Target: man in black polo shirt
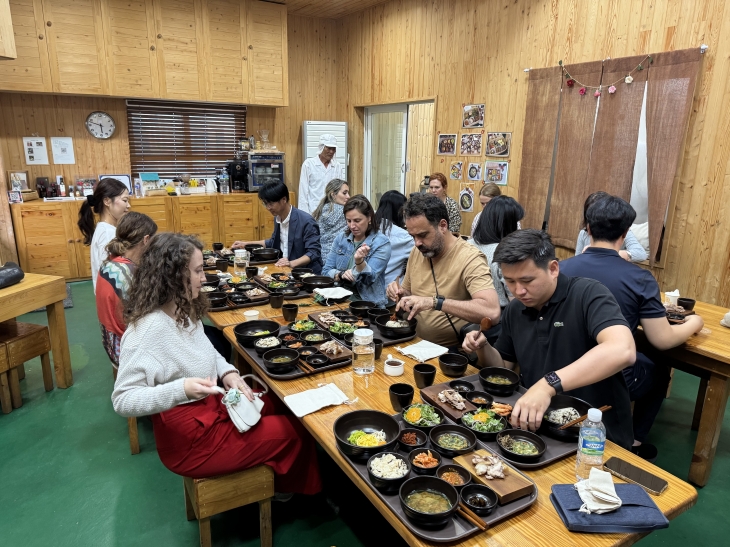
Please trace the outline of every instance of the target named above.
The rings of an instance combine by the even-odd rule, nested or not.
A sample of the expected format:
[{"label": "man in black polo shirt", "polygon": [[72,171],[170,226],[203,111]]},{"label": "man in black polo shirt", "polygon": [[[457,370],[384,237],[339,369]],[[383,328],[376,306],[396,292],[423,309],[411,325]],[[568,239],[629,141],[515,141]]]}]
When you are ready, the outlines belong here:
[{"label": "man in black polo shirt", "polygon": [[515,298],[503,312],[501,333],[494,347],[488,344],[483,334],[477,331],[467,334],[463,348],[470,352],[481,349],[483,359],[491,366],[511,368],[519,362],[523,385],[529,389],[515,404],[511,419],[513,425],[533,430],[538,428],[553,396],[561,392],[583,399],[596,408],[610,404],[613,408],[603,416],[608,438],[628,450],[633,442],[633,437],[629,394],[622,372],[625,367],[632,365],[635,359],[635,345],[631,333],[618,305],[608,289],[594,280],[568,277],[560,273],[550,235],[537,230],[529,229],[515,232],[505,237],[495,251],[494,260],[500,264],[505,282]]},{"label": "man in black polo shirt", "polygon": [[[629,229],[637,215],[632,206],[624,200],[613,196],[607,196],[594,203],[586,212],[587,230],[591,240],[590,247],[586,247],[583,253],[560,263],[561,271],[568,276],[588,278],[598,280],[608,288],[615,297],[633,333],[640,323],[648,340],[657,349],[664,350],[681,344],[703,327],[703,320],[697,315],[690,316],[685,324],[673,326],[667,321],[665,306],[661,303],[659,286],[650,272],[623,259],[618,253]],[[634,406],[633,419],[634,440],[632,451],[650,461],[655,461],[657,454],[656,447],[644,441],[659,411],[665,396],[670,377],[670,367],[662,363],[656,363],[638,351],[635,364],[623,371]]]}]

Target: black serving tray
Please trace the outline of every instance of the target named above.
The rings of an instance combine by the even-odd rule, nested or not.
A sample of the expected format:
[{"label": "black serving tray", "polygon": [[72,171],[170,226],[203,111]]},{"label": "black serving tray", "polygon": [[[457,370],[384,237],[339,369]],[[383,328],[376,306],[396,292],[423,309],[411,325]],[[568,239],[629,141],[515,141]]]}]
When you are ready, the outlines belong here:
[{"label": "black serving tray", "polygon": [[[403,511],[399,497],[399,492],[389,493],[384,493],[374,488],[370,482],[367,469],[367,461],[354,460],[340,451],[343,456],[371,489],[393,512],[404,525],[415,535],[428,541],[440,543],[460,541],[479,531],[477,527],[456,513],[445,527],[438,529],[425,528],[408,519]],[[522,473],[505,460],[506,465],[511,468],[510,472],[517,473],[523,476],[535,486],[531,494],[503,505],[497,505],[491,514],[480,517],[487,525],[491,526],[520,512],[532,505],[537,499],[538,489],[533,480]],[[399,423],[402,429],[409,426],[404,421],[400,413],[393,416]],[[452,458],[441,455],[443,465],[455,463]],[[398,442],[395,450],[406,456],[410,451],[402,450]],[[430,439],[423,448],[431,448]],[[418,476],[412,470],[408,477]],[[448,418],[447,422],[452,423]]]},{"label": "black serving tray", "polygon": [[[571,441],[567,442],[556,439],[541,432],[537,432],[545,442],[547,447],[545,453],[539,461],[534,463],[528,463],[518,462],[511,460],[502,453],[496,441],[486,441],[478,440],[478,445],[480,444],[489,451],[498,455],[507,462],[513,466],[522,469],[537,469],[569,456],[575,455],[577,450],[577,441]],[[516,402],[526,391],[524,387],[518,386],[517,390],[511,395],[507,397],[494,395],[494,402],[506,403],[514,406]],[[459,380],[470,382],[476,389],[482,391],[484,390],[479,380],[478,374],[460,378]],[[449,389],[448,383],[442,383],[443,389]]]},{"label": "black serving tray", "polygon": [[259,306],[268,303],[269,300],[268,297],[264,300],[260,300],[252,301],[242,304],[234,304],[229,300],[227,300],[228,304],[222,307],[209,308],[207,312],[215,312],[235,310],[238,309]]},{"label": "black serving tray", "polygon": [[[390,338],[383,336],[376,322],[370,321],[370,326],[364,327],[373,331],[373,337],[382,340],[384,347],[403,343],[411,340],[416,337],[415,332],[413,335],[397,338]],[[319,321],[318,317],[320,313],[328,313],[326,312],[314,312],[309,314],[309,319],[315,322],[322,329],[329,331],[327,325]]]}]

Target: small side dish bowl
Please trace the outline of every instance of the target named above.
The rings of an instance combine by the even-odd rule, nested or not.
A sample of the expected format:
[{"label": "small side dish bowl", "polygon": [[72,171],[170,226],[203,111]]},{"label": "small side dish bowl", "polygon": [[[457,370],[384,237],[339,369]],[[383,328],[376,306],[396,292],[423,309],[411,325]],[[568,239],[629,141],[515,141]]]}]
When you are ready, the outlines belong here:
[{"label": "small side dish bowl", "polygon": [[[410,451],[408,456],[408,460],[411,464],[411,468],[413,472],[419,475],[435,475],[438,468],[442,463],[442,458],[440,454],[431,448],[417,448]],[[423,467],[414,462],[414,459],[420,454],[429,452],[434,459],[438,461],[433,466],[429,467]]]},{"label": "small side dish bowl", "polygon": [[399,376],[403,375],[404,371],[404,361],[396,359],[387,359],[384,364],[384,373],[389,376]]},{"label": "small side dish bowl", "polygon": [[[465,454],[474,451],[477,440],[476,436],[472,430],[460,425],[446,424],[442,424],[431,429],[429,436],[430,443],[433,448],[444,456],[452,458],[456,456]],[[459,448],[457,447],[444,446],[445,442],[445,437],[452,439],[459,439],[465,445]]]},{"label": "small side dish bowl", "polygon": [[[487,392],[494,395],[505,396],[510,396],[518,386],[520,379],[517,373],[509,369],[498,367],[485,367],[480,370],[479,375],[479,381]],[[491,377],[504,377],[509,383],[496,383],[488,379]]]},{"label": "small side dish bowl", "polygon": [[463,380],[456,380],[449,382],[449,387],[456,391],[464,397],[468,393],[474,391],[474,387],[470,382]]},{"label": "small side dish bowl", "polygon": [[[282,347],[282,343],[280,339],[274,336],[268,336],[259,339],[254,342],[254,347],[257,354],[261,356],[271,350],[278,349]],[[271,343],[274,345],[260,345],[263,343]],[[273,338],[276,342],[274,343],[269,340]]]},{"label": "small side dish bowl", "polygon": [[[377,489],[384,492],[390,492],[397,491],[403,483],[410,477],[411,465],[406,456],[396,452],[382,452],[371,456],[367,463],[368,476],[371,484]],[[405,473],[399,477],[391,478],[381,477],[375,474],[372,468],[374,460],[390,456],[402,461],[406,465],[407,469]]]},{"label": "small side dish bowl", "polygon": [[498,504],[498,496],[492,489],[484,485],[474,483],[463,487],[460,492],[461,501],[470,509],[480,516],[484,516],[490,514]]},{"label": "small side dish bowl", "polygon": [[[497,433],[496,440],[500,450],[506,459],[517,462],[526,463],[534,463],[540,460],[546,451],[546,443],[540,436],[533,432],[516,429],[511,429]],[[517,441],[526,441],[534,445],[538,452],[532,455],[520,454],[504,446],[506,435]]]},{"label": "small side dish bowl", "polygon": [[447,353],[439,357],[439,364],[443,374],[450,377],[461,377],[465,372],[468,365],[468,360],[465,355],[454,353]]},{"label": "small side dish bowl", "polygon": [[[410,451],[415,449],[420,448],[425,446],[428,440],[428,435],[424,432],[420,430],[413,428],[405,428],[400,431],[399,439],[398,438],[401,449],[405,451]],[[416,440],[415,444],[411,444],[405,443],[402,439],[404,434],[411,433],[416,435]]]},{"label": "small side dish bowl", "polygon": [[[287,349],[276,349],[265,352],[262,357],[264,364],[271,373],[278,374],[282,374],[290,371],[296,368],[296,364],[299,357],[297,350]],[[278,362],[279,358],[283,361]],[[278,361],[273,361],[275,359]]]},{"label": "small side dish bowl", "polygon": [[[462,488],[470,483],[472,478],[470,472],[465,468],[460,465],[451,463],[453,464],[444,464],[439,467],[436,472],[436,477],[441,478],[456,488],[457,490]],[[443,474],[449,472],[453,472],[458,474],[461,478],[463,482],[462,484],[454,484],[443,478]]]}]

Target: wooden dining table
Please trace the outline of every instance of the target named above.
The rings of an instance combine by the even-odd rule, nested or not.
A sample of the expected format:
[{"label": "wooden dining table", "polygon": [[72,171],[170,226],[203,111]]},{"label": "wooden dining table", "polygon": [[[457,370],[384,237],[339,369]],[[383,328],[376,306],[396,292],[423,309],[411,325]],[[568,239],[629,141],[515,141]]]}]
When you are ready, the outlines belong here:
[{"label": "wooden dining table", "polygon": [[[232,344],[241,360],[265,381],[279,398],[316,388],[323,383],[334,383],[352,400],[357,400],[353,404],[328,407],[304,417],[301,421],[314,438],[410,546],[436,545],[414,535],[387,506],[346,460],[337,447],[332,427],[339,416],[355,410],[372,409],[394,414],[387,391],[392,383],[407,383],[415,386],[413,375],[414,360],[398,353],[392,346],[386,346],[376,364],[376,373],[366,376],[356,375],[349,366],[291,380],[277,380],[270,378],[245,349],[237,344],[233,324],[223,327],[224,335]],[[525,511],[490,528],[485,532],[474,534],[458,544],[464,546],[490,545],[502,547],[531,545],[560,546],[564,545],[607,546],[631,545],[641,538],[643,534],[573,534],[566,529],[549,500],[552,484],[575,484],[575,456],[570,456],[539,469],[524,471],[538,486],[538,500]],[[606,445],[605,458],[617,456],[666,480],[670,485],[663,494],[652,498],[667,518],[672,519],[692,507],[697,499],[697,492],[691,485],[609,441]],[[406,362],[403,376],[393,377],[383,374],[383,363],[389,353]],[[271,313],[267,317],[283,325],[287,323],[282,316]],[[437,371],[435,383],[447,382],[452,379]],[[311,310],[304,308],[297,318],[304,319]],[[399,346],[404,347],[420,341],[416,338]],[[465,375],[474,374],[478,371],[470,366]],[[414,402],[422,401],[417,387]],[[266,305],[255,308],[265,312]],[[335,307],[347,308],[346,302]],[[436,358],[432,362],[438,366]]]},{"label": "wooden dining table", "polygon": [[704,327],[701,332],[691,337],[683,344],[671,349],[660,351],[651,347],[641,329],[636,332],[637,349],[658,362],[662,362],[662,355],[672,358],[671,366],[700,378],[700,382],[692,426],[698,433],[690,466],[688,480],[695,485],[702,486],[706,485],[709,479],[719,438],[730,389],[730,329],[721,325],[720,321],[729,310],[718,306],[697,301],[693,310],[704,319]]},{"label": "wooden dining table", "polygon": [[57,387],[62,388],[67,388],[73,385],[73,379],[63,301],[67,296],[65,279],[63,277],[30,273],[26,273],[23,279],[18,283],[0,290],[0,322],[6,321],[45,306],[51,342],[51,347]]}]

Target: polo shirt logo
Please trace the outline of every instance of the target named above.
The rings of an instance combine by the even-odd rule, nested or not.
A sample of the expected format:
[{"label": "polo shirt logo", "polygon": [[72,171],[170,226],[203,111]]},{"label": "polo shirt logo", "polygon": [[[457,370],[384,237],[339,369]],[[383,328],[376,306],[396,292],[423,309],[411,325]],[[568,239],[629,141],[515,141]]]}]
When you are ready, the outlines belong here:
[{"label": "polo shirt logo", "polygon": [[554,325],[554,327],[562,327],[564,326],[563,322],[555,322]]}]

